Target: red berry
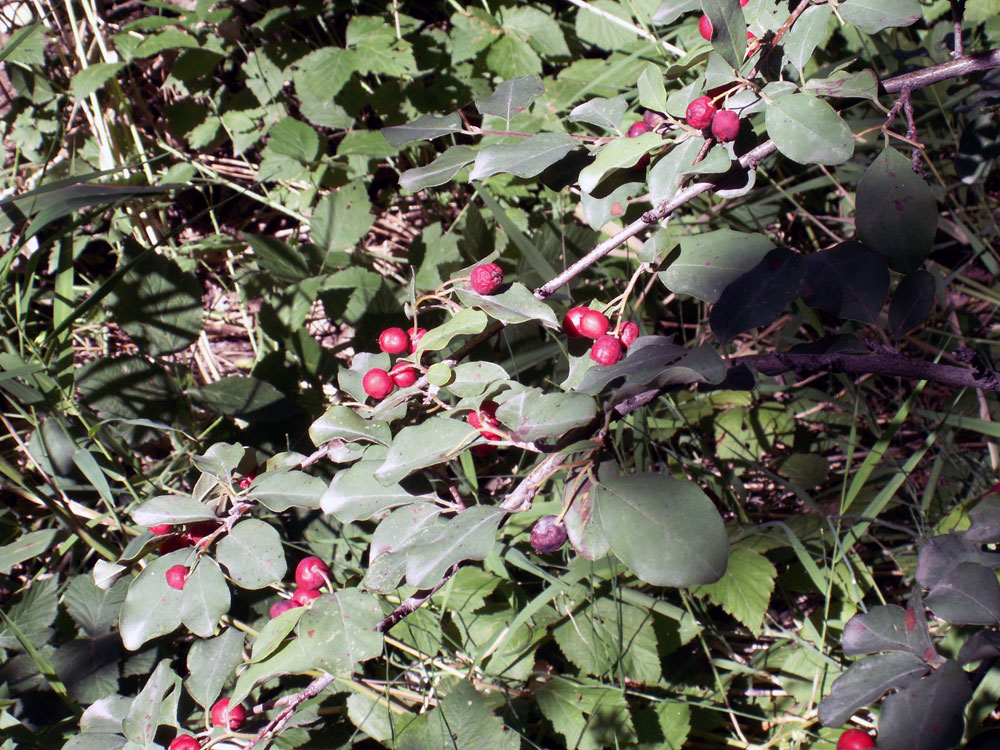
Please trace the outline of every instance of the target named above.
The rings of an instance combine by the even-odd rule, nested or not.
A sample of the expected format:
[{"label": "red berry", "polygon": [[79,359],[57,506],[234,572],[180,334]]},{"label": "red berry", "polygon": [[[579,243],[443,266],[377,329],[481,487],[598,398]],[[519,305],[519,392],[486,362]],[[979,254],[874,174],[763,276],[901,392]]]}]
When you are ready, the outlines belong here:
[{"label": "red berry", "polygon": [[859,729],[848,729],[839,738],[837,744],[837,750],[870,750],[876,747],[876,743],[869,734]]},{"label": "red berry", "polygon": [[393,381],[388,372],[379,368],[373,368],[366,373],[363,378],[362,383],[365,393],[377,400],[381,400],[390,394],[395,387]]},{"label": "red berry", "polygon": [[182,590],[185,586],[189,573],[189,569],[182,565],[174,565],[167,570],[165,574],[167,585],[177,590]]},{"label": "red berry", "polygon": [[627,348],[635,341],[639,334],[638,325],[632,322],[628,322],[623,325],[620,331],[619,339],[624,347]]},{"label": "red berry", "polygon": [[319,590],[313,589],[297,588],[293,594],[292,601],[300,606],[307,606],[314,600],[320,597],[322,594]]},{"label": "red berry", "polygon": [[717,110],[711,98],[706,96],[702,96],[695,99],[689,104],[686,110],[686,120],[688,125],[698,130],[703,130],[711,125]]},{"label": "red berry", "polygon": [[467,420],[470,426],[480,430],[480,432],[486,439],[495,440],[502,439],[501,435],[489,429],[491,427],[499,427],[499,421],[495,415],[498,405],[495,401],[485,401],[480,406],[479,410],[471,412],[467,415]]},{"label": "red berry", "polygon": [[491,444],[481,444],[470,447],[470,452],[477,457],[484,457],[496,451],[498,446]]},{"label": "red berry", "polygon": [[401,328],[394,327],[386,329],[382,332],[379,338],[379,346],[382,351],[391,354],[398,354],[403,352],[409,347],[409,338],[406,332]]},{"label": "red berry", "polygon": [[427,333],[427,330],[423,328],[414,328],[408,332],[409,340],[409,353],[415,353],[417,347],[421,338]]},{"label": "red berry", "polygon": [[200,750],[200,745],[195,738],[190,735],[183,734],[177,736],[169,745],[168,750]]},{"label": "red berry", "polygon": [[610,326],[609,320],[604,314],[594,310],[587,310],[585,314],[582,316],[578,327],[580,332],[585,336],[592,339],[596,339],[607,333]]},{"label": "red berry", "polygon": [[585,336],[580,329],[580,324],[584,315],[589,311],[587,307],[577,306],[570,309],[563,318],[563,329],[569,338],[581,338]]},{"label": "red berry", "polygon": [[411,366],[405,363],[401,362],[393,366],[389,373],[395,385],[401,388],[405,388],[413,385],[416,380],[416,370]]},{"label": "red berry", "polygon": [[171,535],[161,543],[158,550],[162,554],[167,554],[193,545],[193,542],[187,538],[185,534]]},{"label": "red berry", "polygon": [[256,469],[253,469],[244,476],[238,480],[238,487],[241,489],[248,489],[256,477],[258,473]]},{"label": "red berry", "polygon": [[232,731],[236,731],[242,726],[246,719],[247,713],[245,708],[241,705],[236,705],[229,709],[230,698],[220,698],[213,706],[211,710],[211,721],[213,726],[226,726],[226,713],[228,708],[228,728]]},{"label": "red berry", "polygon": [[650,131],[654,131],[662,124],[666,122],[666,118],[661,113],[646,109],[643,114],[643,120]]},{"label": "red berry", "polygon": [[749,2],[751,0],[740,0],[740,5],[741,7],[745,7]]},{"label": "red berry", "polygon": [[172,527],[170,524],[159,524],[148,527],[149,531],[153,534],[159,536],[165,535],[171,533]]},{"label": "red berry", "polygon": [[214,521],[205,521],[194,524],[182,534],[192,545],[201,545],[205,539],[215,532],[218,528],[219,524]]},{"label": "red berry", "polygon": [[330,576],[330,570],[326,563],[318,557],[314,556],[303,558],[298,564],[295,573],[295,580],[298,587],[302,589],[319,589]]},{"label": "red berry", "polygon": [[711,41],[713,33],[713,25],[707,14],[703,14],[699,20],[698,26],[700,35],[707,41]]},{"label": "red berry", "polygon": [[590,355],[591,359],[599,365],[605,366],[614,364],[620,360],[622,355],[622,347],[619,341],[613,337],[608,335],[603,335],[596,340],[592,346]]},{"label": "red berry", "polygon": [[503,270],[496,264],[492,263],[480,264],[471,270],[471,288],[477,293],[483,295],[492,295],[498,290],[503,281]]},{"label": "red berry", "polygon": [[555,552],[564,545],[568,537],[565,525],[555,515],[547,515],[539,519],[532,528],[530,537],[533,549],[540,554]]},{"label": "red berry", "polygon": [[627,132],[627,136],[630,138],[636,138],[646,133],[650,132],[650,127],[643,121],[639,121],[631,125]]},{"label": "red berry", "polygon": [[301,605],[292,600],[285,599],[281,599],[272,605],[271,606],[269,612],[271,619],[274,619],[290,609],[296,608]]},{"label": "red berry", "polygon": [[727,142],[734,141],[738,134],[740,125],[738,115],[734,112],[730,110],[722,110],[716,113],[712,121],[711,130],[714,137],[721,142]]}]

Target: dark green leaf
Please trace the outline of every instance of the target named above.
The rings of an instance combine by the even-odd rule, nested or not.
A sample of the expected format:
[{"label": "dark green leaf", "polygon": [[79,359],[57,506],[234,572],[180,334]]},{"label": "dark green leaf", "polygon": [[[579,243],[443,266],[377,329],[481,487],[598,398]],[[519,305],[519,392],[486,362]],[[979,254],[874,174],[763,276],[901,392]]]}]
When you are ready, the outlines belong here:
[{"label": "dark green leaf", "polygon": [[930,671],[929,664],[909,653],[892,653],[867,657],[853,664],[848,671],[835,680],[831,691],[819,704],[819,717],[824,726],[837,727],[842,725],[859,709],[875,702],[889,690],[903,688],[914,683]]},{"label": "dark green leaf", "polygon": [[375,478],[384,485],[392,485],[417,470],[447,461],[461,449],[462,445],[471,440],[472,429],[464,422],[442,416],[437,416],[426,420],[419,424],[405,427],[396,435],[390,447],[385,460],[375,473]]},{"label": "dark green leaf", "polygon": [[241,664],[244,639],[243,633],[234,627],[230,627],[214,638],[198,640],[193,643],[187,655],[188,676],[184,681],[184,687],[193,699],[208,710],[221,693],[222,689],[229,680],[237,666]]},{"label": "dark green leaf", "polygon": [[315,600],[309,610],[303,614],[296,628],[302,648],[313,657],[316,666],[334,675],[345,676],[351,674],[359,662],[365,661],[381,654],[383,650],[382,636],[374,629],[382,617],[382,611],[376,598],[355,588],[347,588],[332,594],[326,594]]},{"label": "dark green leaf", "polygon": [[502,82],[489,97],[476,99],[475,104],[480,113],[496,115],[505,119],[508,123],[513,116],[519,112],[523,111],[539,96],[544,92],[544,87],[538,75],[529,75]]},{"label": "dark green leaf", "polygon": [[400,175],[400,187],[415,192],[443,184],[453,179],[464,166],[476,160],[477,150],[467,146],[452,146],[427,166],[408,169]]},{"label": "dark green leaf", "polygon": [[328,254],[340,251],[351,251],[373,226],[374,218],[371,213],[371,206],[365,186],[361,180],[356,180],[341,187],[335,192],[324,196],[317,205],[309,224],[311,240]]},{"label": "dark green leaf", "polygon": [[453,564],[466,560],[481,560],[488,556],[494,545],[498,525],[506,513],[498,507],[477,505],[469,508],[449,519],[438,517],[438,522],[426,526],[413,535],[413,539],[406,552],[406,579],[408,584],[419,589],[432,587],[441,580],[446,572]]},{"label": "dark green leaf", "polygon": [[293,470],[289,471],[268,472],[257,478],[253,483],[248,494],[249,499],[258,501],[272,511],[280,512],[292,507],[315,509],[320,508],[320,499],[327,487],[321,479],[302,472]]},{"label": "dark green leaf", "polygon": [[215,513],[202,503],[186,495],[162,495],[145,502],[132,512],[133,519],[138,525],[149,526],[166,523],[171,524],[182,524],[212,519],[216,517]]},{"label": "dark green leaf", "polygon": [[344,440],[350,442],[371,442],[388,446],[392,438],[388,423],[364,419],[348,407],[334,405],[310,426],[309,435],[315,445],[321,445],[332,440]]},{"label": "dark green leaf", "polygon": [[917,611],[910,604],[911,611],[896,605],[881,605],[872,608],[869,612],[854,615],[845,626],[843,634],[843,649],[846,657],[885,651],[907,652],[917,657],[923,658],[928,648],[932,647],[924,616],[917,616]]},{"label": "dark green leaf", "polygon": [[791,302],[800,295],[806,280],[806,264],[802,256],[786,248],[776,248],[769,252],[759,264],[726,287],[710,312],[710,325],[716,336],[723,342],[728,341],[741,332],[773,322]]},{"label": "dark green leaf", "polygon": [[876,323],[889,288],[889,272],[884,257],[857,241],[845,241],[832,248],[806,256],[806,283],[802,293],[803,301],[810,306],[817,307],[839,317],[869,323]]},{"label": "dark green leaf", "polygon": [[460,132],[462,128],[462,120],[457,112],[441,117],[437,117],[429,114],[421,116],[415,120],[404,125],[387,127],[382,129],[382,133],[388,143],[397,148],[416,141],[431,140],[451,133]]},{"label": "dark green leaf", "polygon": [[416,496],[406,491],[398,484],[383,485],[375,479],[374,472],[381,462],[375,461],[360,461],[351,467],[336,474],[322,498],[322,508],[325,513],[333,514],[343,523],[349,523],[360,520],[366,520],[386,509],[421,501],[432,498],[432,496]]},{"label": "dark green leaf", "polygon": [[128,739],[143,747],[150,747],[159,724],[166,723],[161,711],[166,695],[179,687],[180,679],[170,668],[170,660],[164,658],[157,666],[133,702],[128,714],[123,721],[123,732]]},{"label": "dark green leaf", "polygon": [[424,352],[441,350],[448,346],[456,336],[480,334],[487,326],[487,318],[483,312],[466,308],[458,311],[442,324],[428,331],[420,340],[416,353],[418,358]]},{"label": "dark green leaf", "polygon": [[889,308],[889,326],[893,336],[899,338],[924,323],[933,308],[936,291],[936,282],[932,274],[921,268],[908,274],[898,283]]},{"label": "dark green leaf", "polygon": [[702,9],[711,21],[713,30],[711,43],[713,47],[732,68],[739,69],[742,65],[745,55],[747,43],[747,29],[742,9],[739,5],[728,0],[701,0]]},{"label": "dark green leaf", "polygon": [[663,145],[664,139],[660,134],[648,132],[634,138],[624,137],[615,139],[601,148],[593,162],[580,172],[579,183],[582,190],[586,192],[593,192],[604,176],[610,171],[623,168],[630,168],[637,164],[643,155],[656,148]]},{"label": "dark green leaf", "polygon": [[538,299],[522,283],[516,282],[500,293],[492,295],[480,295],[468,288],[456,287],[459,298],[465,305],[479,308],[495,319],[511,324],[515,324],[533,320],[537,320],[552,329],[559,329],[560,325],[552,309],[544,302]]},{"label": "dark green leaf", "polygon": [[287,567],[279,533],[273,526],[258,520],[245,520],[236,524],[230,533],[221,538],[216,549],[217,559],[227,570],[229,575],[238,586],[248,589],[259,589],[279,581],[284,577]]},{"label": "dark green leaf", "polygon": [[149,563],[131,583],[120,613],[119,628],[125,648],[134,651],[153,638],[172,632],[181,624],[181,603],[182,591],[168,587],[164,574],[172,566],[189,564],[189,550],[180,550],[159,557]]},{"label": "dark green leaf", "polygon": [[543,393],[538,389],[532,388],[523,391],[506,400],[497,410],[497,418],[510,429],[511,437],[516,440],[532,441],[550,437],[560,437],[570,430],[588,423],[596,416],[596,405],[593,398],[582,394],[566,393]]},{"label": "dark green leaf", "polygon": [[620,127],[628,106],[624,96],[617,96],[609,99],[600,97],[591,99],[576,106],[569,114],[567,119],[572,122],[586,122],[608,131],[623,135]]},{"label": "dark green leaf", "polygon": [[708,302],[717,302],[723,291],[727,286],[759,263],[774,245],[764,234],[740,233],[726,228],[699,234],[686,236],[681,239],[680,253],[659,276],[664,285],[673,292],[687,294]]},{"label": "dark green leaf", "polygon": [[818,164],[831,165],[843,163],[852,156],[854,149],[853,136],[849,127],[832,106],[823,100],[811,94],[802,93],[776,97],[765,110],[765,123],[768,133],[781,153],[794,161],[804,164]]},{"label": "dark green leaf", "polygon": [[287,281],[302,281],[309,277],[309,271],[300,249],[291,246],[276,238],[245,233],[243,237],[253,250],[261,266],[278,280]]},{"label": "dark green leaf", "polygon": [[983,625],[995,625],[1000,622],[1000,585],[994,572],[988,568],[975,563],[966,562],[958,565],[951,570],[934,585],[925,598],[926,603],[936,616],[952,624]]},{"label": "dark green leaf", "polygon": [[910,26],[922,17],[921,7],[918,0],[852,0],[846,0],[838,6],[843,19],[868,34],[874,34],[886,28]]},{"label": "dark green leaf", "polygon": [[498,173],[509,173],[523,178],[534,177],[551,165],[563,158],[567,153],[578,145],[577,141],[567,135],[559,133],[546,133],[519,140],[517,143],[488,145],[481,148],[475,158],[475,164],[469,176],[470,180],[481,180]]},{"label": "dark green leaf", "polygon": [[203,557],[192,570],[184,586],[180,607],[182,622],[191,632],[202,637],[207,637],[213,634],[220,618],[229,611],[230,601],[229,587],[216,562],[208,557]]}]

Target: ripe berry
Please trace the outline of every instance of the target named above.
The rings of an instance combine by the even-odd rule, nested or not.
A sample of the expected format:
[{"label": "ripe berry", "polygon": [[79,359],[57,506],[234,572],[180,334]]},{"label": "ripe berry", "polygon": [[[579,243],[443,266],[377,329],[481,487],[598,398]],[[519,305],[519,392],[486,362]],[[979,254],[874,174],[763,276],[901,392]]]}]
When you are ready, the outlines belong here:
[{"label": "ripe berry", "polygon": [[837,744],[837,750],[870,750],[876,747],[876,743],[869,734],[859,729],[848,729],[839,738]]},{"label": "ripe berry", "polygon": [[561,548],[567,540],[567,533],[565,525],[555,515],[547,515],[539,519],[532,528],[530,537],[533,549],[540,554],[551,553]]},{"label": "ripe berry", "polygon": [[628,322],[623,325],[620,331],[619,340],[626,349],[635,341],[639,334],[638,325],[632,322]]},{"label": "ripe berry", "polygon": [[697,98],[690,103],[686,110],[686,120],[688,125],[698,130],[703,130],[711,125],[717,110],[711,98],[706,96],[702,96]]},{"label": "ripe berry", "polygon": [[200,745],[195,738],[190,735],[183,734],[177,736],[169,745],[168,750],[200,750]]},{"label": "ripe berry", "polygon": [[238,487],[241,489],[248,489],[258,474],[257,469],[253,469],[244,476],[238,480]]},{"label": "ripe berry", "polygon": [[170,535],[160,544],[159,549],[160,554],[167,554],[193,545],[193,542],[187,538],[185,534]]},{"label": "ripe berry", "polygon": [[[213,706],[211,710],[211,721],[213,726],[226,726],[226,712],[229,707],[230,698],[220,698]],[[231,731],[236,731],[242,726],[246,719],[247,713],[245,708],[241,705],[235,705],[229,710],[228,727]]]},{"label": "ripe berry", "polygon": [[646,133],[650,132],[650,127],[643,121],[639,121],[631,125],[627,132],[627,136],[630,138],[635,138]]},{"label": "ripe berry", "polygon": [[588,311],[587,307],[577,306],[570,309],[563,318],[563,329],[569,338],[581,338],[585,336],[580,329],[580,325],[583,317]]},{"label": "ripe berry", "polygon": [[182,565],[174,565],[167,570],[165,574],[167,585],[177,590],[182,590],[184,587],[189,574],[189,569]]},{"label": "ripe berry", "polygon": [[218,528],[219,524],[214,521],[203,521],[193,525],[183,533],[183,537],[192,545],[201,545],[205,539],[215,532]]},{"label": "ripe berry", "polygon": [[148,527],[149,531],[153,534],[159,536],[165,535],[170,533],[172,528],[171,524],[159,524]]},{"label": "ripe berry", "polygon": [[699,20],[698,26],[700,35],[707,41],[711,41],[713,33],[713,25],[707,14],[703,14]]},{"label": "ripe berry", "polygon": [[714,137],[721,142],[727,142],[734,141],[738,134],[740,125],[738,115],[734,112],[730,110],[722,110],[716,113],[712,121],[711,130]]},{"label": "ripe berry", "polygon": [[390,394],[395,387],[393,381],[388,372],[379,368],[373,368],[366,373],[363,378],[362,383],[365,393],[377,400],[381,400]]},{"label": "ripe berry", "polygon": [[295,573],[295,580],[298,587],[302,589],[319,589],[330,576],[330,570],[326,563],[318,557],[311,556],[303,559],[298,563]]},{"label": "ripe berry", "polygon": [[740,5],[741,7],[745,7],[749,2],[751,0],[740,0]]},{"label": "ripe berry", "polygon": [[407,334],[403,329],[397,327],[393,327],[384,330],[379,337],[379,346],[382,351],[391,354],[398,354],[403,352],[409,347],[409,338]]},{"label": "ripe berry", "polygon": [[314,600],[318,598],[322,595],[320,591],[316,589],[297,588],[293,594],[292,601],[299,606],[307,606]]},{"label": "ripe berry", "polygon": [[607,333],[610,325],[608,318],[602,313],[595,310],[587,310],[585,314],[581,317],[580,323],[578,327],[580,332],[585,336],[592,339],[596,339]]},{"label": "ripe berry", "polygon": [[483,295],[492,295],[498,290],[503,281],[503,270],[496,264],[492,263],[480,264],[471,270],[471,288],[477,293]]},{"label": "ripe berry", "polygon": [[409,353],[413,354],[415,352],[420,340],[427,332],[427,330],[423,328],[414,328],[408,332],[409,342]]},{"label": "ripe berry", "polygon": [[622,355],[622,347],[619,341],[613,337],[608,335],[603,335],[596,340],[591,349],[590,355],[591,359],[599,365],[605,366],[614,364],[620,360]]},{"label": "ripe berry", "polygon": [[411,366],[405,363],[400,362],[393,366],[389,373],[395,385],[401,388],[405,388],[413,385],[416,379],[416,370]]},{"label": "ripe berry", "polygon": [[469,425],[479,430],[482,435],[487,439],[494,440],[502,439],[501,435],[489,429],[491,427],[499,427],[499,421],[495,415],[498,405],[495,401],[485,401],[480,406],[479,410],[470,412],[467,417]]},{"label": "ripe berry", "polygon": [[667,120],[662,113],[646,109],[643,114],[643,120],[650,131],[654,131]]},{"label": "ripe berry", "polygon": [[289,610],[297,607],[301,605],[292,600],[281,599],[270,606],[269,613],[272,620]]}]

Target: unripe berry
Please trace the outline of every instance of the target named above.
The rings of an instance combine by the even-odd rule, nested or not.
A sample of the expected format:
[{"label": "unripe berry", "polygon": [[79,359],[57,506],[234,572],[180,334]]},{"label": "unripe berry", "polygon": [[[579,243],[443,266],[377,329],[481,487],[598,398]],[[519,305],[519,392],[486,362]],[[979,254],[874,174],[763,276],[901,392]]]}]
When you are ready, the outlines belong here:
[{"label": "unripe berry", "polygon": [[699,20],[698,26],[700,35],[707,41],[711,41],[713,33],[713,25],[707,14],[703,14]]},{"label": "unripe berry", "polygon": [[639,334],[638,325],[632,322],[628,322],[623,325],[620,332],[619,339],[624,347],[627,348],[635,341]]},{"label": "unripe berry", "polygon": [[200,750],[200,745],[195,738],[190,735],[183,734],[177,736],[169,745],[168,750]]},{"label": "unripe berry", "polygon": [[581,338],[585,336],[580,329],[580,326],[583,316],[589,311],[587,307],[577,306],[570,309],[563,318],[563,329],[569,338]]},{"label": "unripe berry", "polygon": [[649,127],[644,121],[639,121],[631,125],[627,132],[627,136],[630,138],[635,138],[651,131]]},{"label": "unripe berry", "polygon": [[622,347],[618,339],[608,335],[603,335],[596,340],[591,349],[590,356],[593,361],[599,365],[606,366],[614,364],[620,360],[622,355]]},{"label": "unripe berry", "polygon": [[407,350],[409,345],[409,338],[407,334],[403,329],[397,327],[393,327],[384,330],[379,337],[379,346],[382,351],[391,354],[398,354]]},{"label": "unripe berry", "polygon": [[300,605],[294,601],[285,599],[281,599],[272,605],[271,606],[269,612],[271,619],[275,619],[283,613]]},{"label": "unripe berry", "polygon": [[686,110],[686,120],[689,126],[698,130],[703,130],[711,125],[717,110],[711,98],[706,96],[702,96],[695,99],[689,104]]},{"label": "unripe berry", "polygon": [[306,606],[323,594],[318,589],[311,589],[297,588],[293,594],[292,601],[299,606]]},{"label": "unripe berry", "polygon": [[[211,721],[213,726],[226,726],[226,712],[230,702],[230,698],[220,698],[213,706],[211,710]],[[246,719],[247,713],[245,708],[241,705],[235,705],[229,710],[228,727],[231,731],[236,731],[242,726]]]},{"label": "unripe berry", "polygon": [[171,533],[172,527],[170,524],[157,524],[152,526],[148,527],[149,531],[153,534],[159,536],[165,535]]},{"label": "unripe berry", "polygon": [[165,578],[168,586],[177,590],[182,590],[184,587],[189,574],[189,569],[182,565],[174,565],[167,570],[165,574]]},{"label": "unripe berry", "polygon": [[542,517],[536,522],[531,531],[531,546],[538,554],[547,554],[558,550],[565,544],[568,535],[565,525],[555,515],[548,515]]},{"label": "unripe berry", "polygon": [[499,421],[495,415],[498,405],[495,401],[484,401],[480,406],[478,411],[470,412],[467,417],[467,422],[473,427],[479,430],[483,437],[490,440],[495,440],[502,439],[501,435],[489,429],[491,427],[499,427]]},{"label": "unripe berry", "polygon": [[869,750],[876,748],[876,744],[870,735],[862,730],[853,728],[845,731],[838,740],[837,745],[837,750]]},{"label": "unripe berry", "polygon": [[503,271],[497,264],[491,263],[487,263],[479,265],[472,269],[470,282],[471,281],[472,290],[481,295],[491,295],[495,293],[503,283]]},{"label": "unripe berry", "polygon": [[405,363],[400,362],[393,366],[389,373],[395,385],[401,388],[405,388],[413,385],[416,379],[416,370],[411,366]]},{"label": "unripe berry", "polygon": [[734,112],[730,110],[722,110],[716,113],[712,121],[711,130],[714,137],[721,142],[727,142],[734,141],[738,134],[740,125],[738,115]]},{"label": "unripe berry", "polygon": [[423,328],[415,328],[408,331],[409,341],[409,353],[413,354],[416,350],[420,340],[427,332],[427,330]]},{"label": "unripe berry", "polygon": [[365,393],[377,400],[381,400],[390,394],[393,390],[395,386],[388,372],[379,368],[373,368],[366,373],[363,378],[362,383]]},{"label": "unripe berry", "polygon": [[581,318],[579,326],[579,330],[585,336],[592,339],[596,339],[607,333],[610,326],[609,320],[604,314],[594,310],[588,310]]},{"label": "unripe berry", "polygon": [[295,580],[298,587],[302,589],[319,589],[330,576],[330,570],[326,563],[318,557],[314,556],[303,558],[298,564],[295,573]]}]

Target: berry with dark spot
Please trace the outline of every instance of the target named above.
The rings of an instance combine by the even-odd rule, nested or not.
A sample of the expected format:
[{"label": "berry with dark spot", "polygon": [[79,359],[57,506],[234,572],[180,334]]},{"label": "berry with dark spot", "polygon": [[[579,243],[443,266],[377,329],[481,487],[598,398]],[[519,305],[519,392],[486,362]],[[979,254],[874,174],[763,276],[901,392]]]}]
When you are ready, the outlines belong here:
[{"label": "berry with dark spot", "polygon": [[532,528],[530,537],[532,547],[538,554],[545,554],[557,551],[564,545],[567,539],[567,533],[565,525],[554,515],[547,515],[539,519]]},{"label": "berry with dark spot", "polygon": [[630,138],[635,138],[651,131],[649,127],[644,121],[638,121],[631,125],[627,132],[627,136]]},{"label": "berry with dark spot", "polygon": [[271,619],[275,619],[283,613],[300,605],[294,601],[286,599],[281,599],[272,605],[271,606],[269,612]]},{"label": "berry with dark spot", "polygon": [[695,99],[689,104],[686,110],[686,120],[689,126],[698,130],[703,130],[711,125],[717,109],[710,97],[704,96]]},{"label": "berry with dark spot", "polygon": [[619,335],[619,339],[624,347],[627,348],[635,341],[639,334],[638,326],[633,322],[628,322],[623,325]]}]

